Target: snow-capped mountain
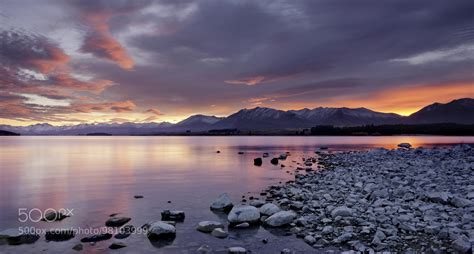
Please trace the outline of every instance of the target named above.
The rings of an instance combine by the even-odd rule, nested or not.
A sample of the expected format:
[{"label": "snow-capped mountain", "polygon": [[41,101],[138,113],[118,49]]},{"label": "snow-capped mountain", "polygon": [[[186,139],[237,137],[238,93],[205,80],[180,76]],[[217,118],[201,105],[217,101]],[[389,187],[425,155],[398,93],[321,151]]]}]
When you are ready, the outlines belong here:
[{"label": "snow-capped mountain", "polygon": [[289,111],[285,111],[261,107],[257,107],[252,109],[243,109],[212,125],[213,129],[232,129],[232,128],[244,130],[252,130],[273,129],[292,128],[311,127],[312,123],[294,113]]},{"label": "snow-capped mountain", "polygon": [[192,132],[205,132],[209,130],[224,129],[257,130],[288,129],[308,128],[319,125],[350,126],[390,124],[409,124],[442,123],[474,124],[474,99],[465,98],[456,100],[445,104],[435,103],[427,106],[407,117],[391,113],[382,113],[363,108],[324,108],[320,107],[312,109],[290,110],[286,111],[269,108],[259,107],[251,109],[243,109],[226,117],[221,117],[201,115],[193,115],[182,121],[175,124],[166,122],[156,123],[103,123],[83,124],[67,126],[54,126],[46,123],[27,126],[18,126],[0,125],[0,130],[17,133],[24,135],[85,135],[93,133],[105,133],[115,135],[147,135]]},{"label": "snow-capped mountain", "polygon": [[325,108],[319,107],[312,109],[292,110],[290,111],[307,120],[313,123],[320,125],[350,126],[373,124],[388,124],[400,122],[403,117],[399,115],[391,113],[383,113],[377,112],[364,108]]}]

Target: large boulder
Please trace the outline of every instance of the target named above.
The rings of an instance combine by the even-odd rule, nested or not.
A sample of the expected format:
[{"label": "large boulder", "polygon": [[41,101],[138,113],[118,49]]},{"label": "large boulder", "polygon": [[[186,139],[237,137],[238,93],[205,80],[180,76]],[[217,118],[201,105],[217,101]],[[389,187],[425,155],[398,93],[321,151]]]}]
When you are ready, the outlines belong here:
[{"label": "large boulder", "polygon": [[175,237],[176,235],[176,229],[173,225],[160,221],[155,221],[157,222],[152,222],[146,225],[147,227],[147,234],[148,238],[153,240],[160,239],[171,239]]},{"label": "large boulder", "polygon": [[407,149],[411,148],[411,144],[409,143],[401,143],[397,145],[399,146],[398,147]]},{"label": "large boulder", "polygon": [[281,210],[277,205],[270,203],[268,203],[260,207],[260,211],[261,215],[270,216],[276,213],[281,211]]},{"label": "large boulder", "polygon": [[256,207],[248,205],[239,205],[241,206],[237,206],[233,207],[228,216],[228,220],[232,226],[242,223],[246,222],[250,224],[254,224],[259,222],[260,217],[260,213],[258,209]]},{"label": "large boulder", "polygon": [[231,208],[232,210],[233,205],[229,196],[227,193],[223,193],[219,195],[219,196],[212,204],[210,208],[212,210],[229,211]]},{"label": "large boulder", "polygon": [[266,224],[273,227],[278,227],[287,225],[293,222],[293,221],[296,217],[296,213],[295,213],[291,211],[281,211],[272,215],[265,220],[265,224]]},{"label": "large boulder", "polygon": [[224,228],[224,226],[222,223],[215,221],[202,221],[198,223],[197,230],[205,233],[209,233],[213,231],[214,229],[219,228]]}]

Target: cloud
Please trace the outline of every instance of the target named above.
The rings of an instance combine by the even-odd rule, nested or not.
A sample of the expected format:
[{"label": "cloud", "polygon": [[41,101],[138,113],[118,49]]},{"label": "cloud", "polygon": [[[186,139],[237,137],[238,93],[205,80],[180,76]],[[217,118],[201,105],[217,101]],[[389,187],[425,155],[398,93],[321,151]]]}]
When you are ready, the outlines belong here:
[{"label": "cloud", "polygon": [[103,112],[112,111],[114,112],[121,113],[133,111],[136,107],[135,103],[130,100],[126,100],[128,101],[114,102],[92,103],[83,103],[85,104],[80,103],[71,105],[72,110],[83,113],[98,112],[96,111]]},{"label": "cloud", "polygon": [[230,84],[234,84],[238,85],[242,84],[250,86],[255,85],[262,83],[265,79],[265,77],[263,76],[258,76],[254,77],[251,77],[238,80],[227,80],[223,82]]},{"label": "cloud", "polygon": [[151,113],[156,115],[157,116],[164,115],[160,110],[153,108],[149,108],[151,109],[147,109],[147,110],[143,112],[147,113]]},{"label": "cloud", "polygon": [[88,29],[80,50],[85,53],[90,53],[96,57],[109,60],[118,64],[121,68],[129,70],[133,68],[135,63],[123,45],[112,34],[110,24],[111,20],[120,17],[126,17],[143,8],[149,5],[150,1],[131,1],[124,0],[111,2],[102,0],[89,0],[85,1],[71,1],[71,5],[75,10],[79,12],[80,19],[82,23],[86,24]]}]

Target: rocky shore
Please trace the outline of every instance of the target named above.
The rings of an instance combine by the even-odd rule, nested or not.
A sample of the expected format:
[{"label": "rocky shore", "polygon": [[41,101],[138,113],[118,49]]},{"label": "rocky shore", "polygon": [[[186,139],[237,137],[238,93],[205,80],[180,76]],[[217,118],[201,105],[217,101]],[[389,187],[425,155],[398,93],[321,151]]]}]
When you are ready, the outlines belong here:
[{"label": "rocky shore", "polygon": [[[474,147],[467,145],[439,148],[413,148],[407,143],[401,143],[397,149],[375,149],[367,151],[330,152],[326,146],[313,153],[302,157],[285,153],[266,161],[294,176],[294,180],[271,186],[259,193],[245,195],[237,202],[226,193],[219,194],[213,202],[209,201],[209,209],[217,216],[208,216],[207,220],[196,223],[194,233],[208,235],[217,242],[200,243],[197,253],[260,253],[255,245],[246,245],[234,238],[241,233],[262,228],[269,232],[276,231],[283,237],[300,238],[302,242],[296,241],[306,248],[313,247],[315,252],[331,252],[354,251],[366,253],[381,252],[414,253],[472,253],[474,242]],[[131,225],[134,219],[113,213],[105,222],[105,227],[119,229],[119,233],[105,233],[85,236],[71,250],[80,251],[101,242],[107,242],[109,249],[127,248],[127,242],[121,242],[140,230],[145,234],[138,239],[149,239],[153,246],[160,248],[172,244],[176,236],[185,233],[176,226],[185,222],[185,212],[181,210],[162,210],[161,220],[155,219],[140,227]],[[36,243],[41,236],[34,234],[21,234],[15,229],[0,231],[0,245],[19,245]],[[60,242],[72,239],[76,236],[71,230],[46,231],[46,241]],[[45,214],[44,222],[61,221],[69,216],[57,214]],[[286,242],[275,253],[297,253]],[[271,246],[273,240],[266,238],[255,240],[259,245]],[[254,161],[255,167],[260,167],[264,161],[257,157]],[[136,194],[135,199],[144,197]],[[269,157],[265,152],[262,157]]]},{"label": "rocky shore", "polygon": [[313,160],[318,160],[319,169],[312,171],[299,167],[294,180],[280,186],[270,186],[265,193],[266,201],[275,204],[284,210],[289,210],[298,214],[289,225],[289,230],[316,249],[335,248],[339,250],[352,250],[364,252],[382,251],[405,252],[409,251],[435,253],[471,253],[474,243],[474,148],[467,145],[459,145],[449,148],[436,148],[430,149],[420,148],[412,149],[409,144],[400,144],[398,149],[389,150],[383,149],[359,152],[321,153],[313,158],[305,158],[297,165],[311,166]]}]

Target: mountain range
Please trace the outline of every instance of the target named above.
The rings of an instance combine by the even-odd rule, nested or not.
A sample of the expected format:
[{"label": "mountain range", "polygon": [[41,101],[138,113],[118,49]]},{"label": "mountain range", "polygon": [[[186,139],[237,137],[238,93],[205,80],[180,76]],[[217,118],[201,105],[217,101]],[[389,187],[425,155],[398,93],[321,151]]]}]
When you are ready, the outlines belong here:
[{"label": "mountain range", "polygon": [[440,123],[474,124],[474,99],[470,98],[456,99],[446,104],[436,103],[427,106],[409,116],[402,116],[397,114],[376,112],[366,108],[326,108],[320,107],[312,109],[290,110],[286,111],[269,108],[259,107],[251,109],[243,109],[226,117],[221,117],[202,115],[193,115],[175,124],[167,122],[155,123],[106,123],[84,124],[65,126],[55,126],[45,123],[26,126],[20,126],[0,125],[1,130],[27,135],[84,135],[94,133],[106,133],[114,135],[141,135],[206,132],[210,130],[233,129],[249,131],[257,131],[308,128],[319,125],[348,126],[394,124],[417,124]]}]

